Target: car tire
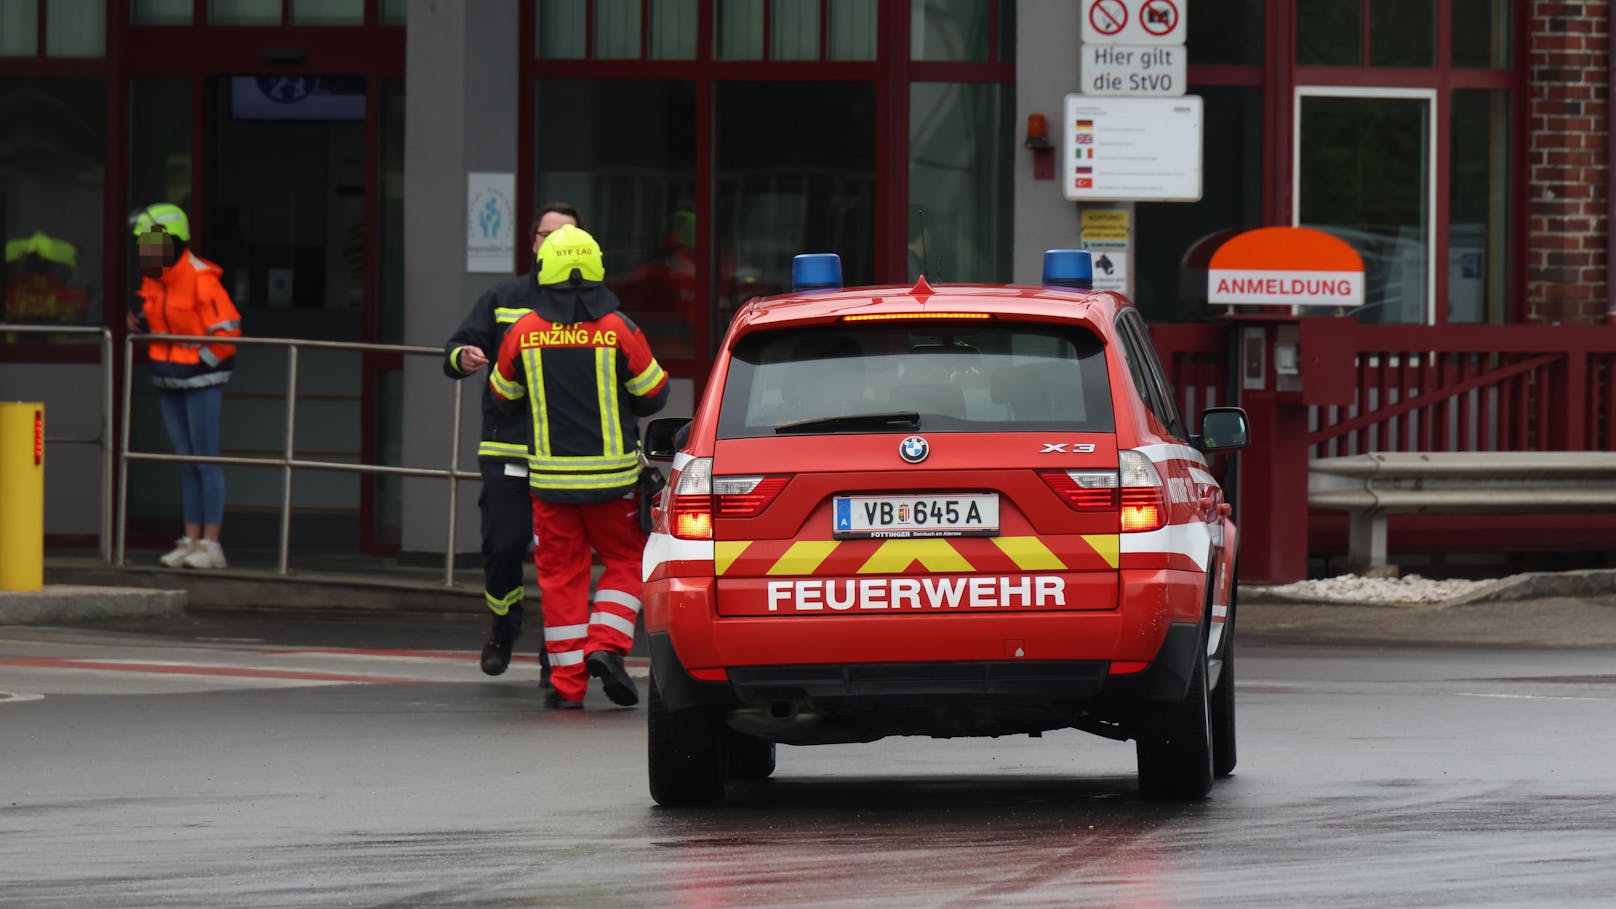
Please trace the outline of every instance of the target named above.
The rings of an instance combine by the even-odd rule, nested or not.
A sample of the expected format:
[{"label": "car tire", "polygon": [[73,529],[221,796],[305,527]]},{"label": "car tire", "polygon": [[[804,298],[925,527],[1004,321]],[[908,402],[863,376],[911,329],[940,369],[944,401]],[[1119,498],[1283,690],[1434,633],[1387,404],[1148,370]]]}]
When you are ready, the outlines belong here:
[{"label": "car tire", "polygon": [[1136,741],[1136,752],[1139,784],[1142,794],[1155,798],[1200,799],[1210,792],[1213,780],[1213,754],[1212,729],[1207,681],[1207,659],[1203,645],[1197,649],[1189,688],[1184,702],[1170,708],[1140,733]]},{"label": "car tire", "polygon": [[731,733],[729,751],[728,776],[729,780],[746,781],[764,780],[771,776],[776,768],[776,743],[737,733]]},{"label": "car tire", "polygon": [[647,710],[647,745],[649,787],[652,798],[660,805],[668,807],[689,807],[715,804],[723,798],[726,772],[727,731],[719,713],[710,709],[696,708],[677,712],[668,710],[662,700],[653,674],[650,680]]},{"label": "car tire", "polygon": [[1210,695],[1210,712],[1212,733],[1214,777],[1221,778],[1229,776],[1235,767],[1237,758],[1236,744],[1235,651],[1235,605],[1232,592],[1224,627],[1220,655],[1221,667],[1218,680]]}]

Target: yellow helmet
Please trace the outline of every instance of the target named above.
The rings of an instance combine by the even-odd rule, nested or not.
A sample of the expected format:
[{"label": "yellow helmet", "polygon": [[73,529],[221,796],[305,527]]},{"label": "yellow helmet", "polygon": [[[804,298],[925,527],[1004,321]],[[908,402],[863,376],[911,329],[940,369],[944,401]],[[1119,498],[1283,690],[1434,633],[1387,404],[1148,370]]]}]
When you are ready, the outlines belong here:
[{"label": "yellow helmet", "polygon": [[187,216],[181,208],[169,203],[157,203],[139,209],[130,215],[129,224],[136,236],[155,230],[161,231],[175,237],[182,242],[189,242],[190,236]]},{"label": "yellow helmet", "polygon": [[584,281],[600,282],[604,280],[604,267],[600,246],[590,234],[574,225],[566,224],[555,230],[548,236],[538,252],[540,266],[538,280],[541,285],[563,284],[569,282],[575,269]]}]

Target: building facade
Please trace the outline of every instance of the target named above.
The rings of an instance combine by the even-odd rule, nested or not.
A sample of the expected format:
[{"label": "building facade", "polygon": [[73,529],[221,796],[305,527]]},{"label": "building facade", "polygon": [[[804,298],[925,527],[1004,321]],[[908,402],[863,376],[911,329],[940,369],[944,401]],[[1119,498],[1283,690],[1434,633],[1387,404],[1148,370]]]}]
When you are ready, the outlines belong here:
[{"label": "building facade", "polygon": [[[196,251],[222,265],[250,336],[438,346],[482,289],[527,267],[522,227],[546,200],[572,201],[604,248],[609,279],[677,382],[672,412],[689,411],[729,317],[745,299],[787,287],[792,254],[837,251],[849,283],[1036,281],[1043,249],[1095,244],[1085,225],[1107,223],[1118,283],[1155,323],[1207,321],[1204,257],[1232,232],[1277,223],[1323,227],[1351,241],[1367,267],[1363,322],[1421,325],[1616,322],[1606,268],[1611,256],[1610,10],[1606,0],[1408,0],[1394,5],[1363,0],[1160,0],[1178,21],[1187,93],[1202,99],[1199,200],[1071,203],[1039,144],[1037,117],[1060,160],[1065,96],[1083,91],[1084,19],[1151,5],[1135,0],[0,0],[0,233],[7,239],[6,322],[106,326],[120,338],[134,282],[126,213],[145,203],[170,200],[190,210]],[[454,386],[425,355],[317,350],[300,355],[294,449],[300,456],[406,466],[447,467]],[[297,545],[432,551],[443,546],[446,500],[442,481],[299,472],[292,495]],[[86,405],[102,375],[97,349],[78,336],[11,333],[0,356],[3,395],[47,401],[54,436],[94,436],[101,415]],[[225,449],[240,456],[284,454],[288,360],[282,350],[245,347],[226,401]],[[49,473],[47,531],[61,538],[93,534],[99,512],[93,449],[59,445]],[[229,538],[272,543],[282,492],[280,469],[230,467]],[[130,465],[130,534],[166,538],[179,519],[171,464]],[[135,370],[130,448],[166,450],[155,401]],[[495,223],[515,225],[515,241],[479,251],[477,234]],[[458,503],[461,548],[475,546],[473,495]],[[466,419],[459,450],[469,466],[476,419]]]}]

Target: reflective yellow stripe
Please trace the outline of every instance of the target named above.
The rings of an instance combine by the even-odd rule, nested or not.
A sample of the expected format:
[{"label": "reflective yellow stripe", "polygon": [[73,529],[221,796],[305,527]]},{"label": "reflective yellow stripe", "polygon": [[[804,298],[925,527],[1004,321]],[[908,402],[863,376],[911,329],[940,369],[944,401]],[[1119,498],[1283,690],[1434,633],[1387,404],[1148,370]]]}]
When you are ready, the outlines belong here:
[{"label": "reflective yellow stripe", "polygon": [[626,385],[628,391],[635,396],[644,396],[662,380],[665,374],[659,364],[654,359],[649,367],[640,374],[629,381]]},{"label": "reflective yellow stripe", "polygon": [[497,615],[506,615],[510,607],[518,603],[523,599],[524,587],[517,587],[502,597],[496,597],[491,593],[485,591],[485,598],[490,609]]},{"label": "reflective yellow stripe", "polygon": [[490,383],[495,390],[505,398],[513,400],[520,399],[524,394],[524,389],[520,384],[504,378],[498,368],[490,369]]},{"label": "reflective yellow stripe", "polygon": [[595,362],[601,437],[603,442],[603,453],[608,456],[621,455],[624,449],[621,427],[618,421],[617,386],[615,367],[616,349],[600,348],[595,351]]},{"label": "reflective yellow stripe", "polygon": [[777,560],[768,570],[768,575],[811,575],[827,557],[840,545],[838,541],[800,541],[793,543],[786,553]]},{"label": "reflective yellow stripe", "polygon": [[1097,554],[1113,569],[1119,567],[1120,535],[1116,534],[1096,534],[1094,535],[1082,535],[1083,540],[1090,545]]},{"label": "reflective yellow stripe", "polygon": [[532,310],[524,308],[506,308],[502,307],[495,309],[496,322],[502,324],[507,324],[515,322]]},{"label": "reflective yellow stripe", "polygon": [[858,570],[858,574],[895,574],[904,573],[912,563],[918,561],[929,572],[969,572],[975,570],[946,539],[939,538],[901,540],[886,540]]},{"label": "reflective yellow stripe", "polygon": [[568,456],[554,455],[543,456],[533,455],[529,457],[531,468],[539,470],[574,472],[590,471],[594,472],[622,470],[638,464],[637,454],[630,453],[612,456],[602,456],[586,455]]},{"label": "reflective yellow stripe", "polygon": [[546,419],[547,396],[543,378],[541,354],[539,348],[531,348],[523,351],[523,364],[530,392],[533,429],[533,451],[535,456],[547,456],[550,449]]},{"label": "reflective yellow stripe", "polygon": [[632,485],[637,481],[640,469],[637,463],[631,469],[609,474],[546,474],[530,470],[529,483],[532,488],[560,490],[574,490],[607,489]]},{"label": "reflective yellow stripe", "polygon": [[477,452],[479,456],[506,456],[526,459],[529,453],[528,447],[522,444],[491,441],[480,441]]},{"label": "reflective yellow stripe", "polygon": [[751,545],[751,541],[714,541],[714,562],[717,575],[722,576],[740,555]]},{"label": "reflective yellow stripe", "polygon": [[451,350],[449,356],[451,365],[459,372],[465,373],[465,370],[461,368],[459,358],[461,353],[465,348],[465,346],[457,346]]},{"label": "reflective yellow stripe", "polygon": [[1046,570],[1060,570],[1068,567],[1036,537],[994,537],[991,541],[1023,571]]}]

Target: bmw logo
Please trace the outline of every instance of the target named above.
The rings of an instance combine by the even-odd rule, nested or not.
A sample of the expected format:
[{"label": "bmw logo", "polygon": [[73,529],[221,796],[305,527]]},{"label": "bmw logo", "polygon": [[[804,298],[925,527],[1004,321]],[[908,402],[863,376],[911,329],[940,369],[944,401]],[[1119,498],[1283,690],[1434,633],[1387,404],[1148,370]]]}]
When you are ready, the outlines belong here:
[{"label": "bmw logo", "polygon": [[923,437],[917,436],[911,436],[904,439],[900,444],[900,455],[904,461],[912,464],[922,462],[929,455],[929,445]]}]

